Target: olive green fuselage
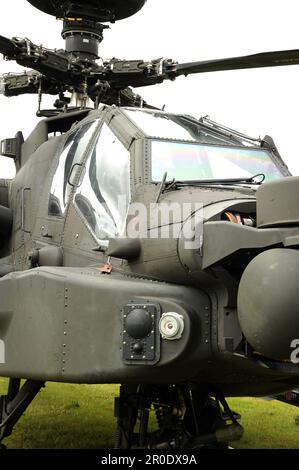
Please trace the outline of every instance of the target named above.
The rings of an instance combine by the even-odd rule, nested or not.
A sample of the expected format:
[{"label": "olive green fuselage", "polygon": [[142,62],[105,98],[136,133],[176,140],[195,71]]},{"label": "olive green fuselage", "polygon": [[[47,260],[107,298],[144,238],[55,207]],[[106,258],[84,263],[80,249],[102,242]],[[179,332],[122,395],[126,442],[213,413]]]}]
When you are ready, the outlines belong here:
[{"label": "olive green fuselage", "polygon": [[[275,180],[260,187],[248,184],[188,185],[167,190],[163,183],[151,181],[148,140],[139,129],[126,119],[121,109],[107,106],[100,111],[84,111],[41,122],[22,146],[16,177],[10,182],[3,181],[0,190],[1,205],[10,211],[12,222],[5,222],[11,229],[3,233],[0,290],[0,338],[5,347],[5,360],[0,366],[0,376],[78,383],[139,383],[168,384],[184,382],[201,383],[219,387],[226,395],[264,395],[290,389],[299,383],[298,365],[291,362],[291,340],[299,338],[298,295],[296,288],[299,277],[299,244],[298,195],[298,179],[290,177],[284,163],[277,158],[276,162],[282,173],[283,189]],[[148,212],[146,231],[141,238],[128,241],[128,237],[100,238],[94,228],[98,224],[84,198],[85,179],[91,172],[88,162],[99,132],[95,130],[66,175],[64,167],[64,205],[63,209],[53,186],[68,139],[85,125],[97,121],[99,126],[105,123],[130,155],[130,202],[142,204]],[[186,248],[183,228],[189,218],[173,212],[167,222],[158,222],[149,212],[172,204],[182,207],[187,204],[197,207],[191,214],[191,218],[200,210],[201,235],[197,248]],[[152,331],[143,338],[126,337],[126,312],[137,308],[152,312]],[[166,312],[174,312],[183,319],[183,335],[174,339],[165,338],[161,332],[160,319]],[[153,236],[161,227],[178,228],[177,236],[164,238]],[[252,226],[233,222],[224,214],[237,214],[255,221]],[[132,352],[137,340],[144,351],[141,356]],[[62,135],[49,138],[50,133],[64,130]],[[131,340],[129,353],[124,348]],[[149,348],[156,352],[152,358]],[[280,291],[285,293],[282,303]]]}]

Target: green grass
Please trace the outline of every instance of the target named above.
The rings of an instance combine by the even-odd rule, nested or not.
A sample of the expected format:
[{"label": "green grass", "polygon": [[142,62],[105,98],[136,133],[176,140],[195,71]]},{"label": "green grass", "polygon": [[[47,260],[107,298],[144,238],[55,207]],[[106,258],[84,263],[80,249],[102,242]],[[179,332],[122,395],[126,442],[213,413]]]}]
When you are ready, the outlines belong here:
[{"label": "green grass", "polygon": [[290,449],[299,449],[299,408],[276,401],[266,401],[261,399],[251,398],[244,398],[238,399],[234,398],[228,400],[230,407],[242,415],[241,423],[245,430],[243,437],[240,441],[233,443],[233,447],[237,448]]},{"label": "green grass", "polygon": [[[8,448],[46,448],[50,449],[59,448],[83,448],[87,449],[112,448],[114,439],[115,421],[113,414],[114,397],[118,395],[119,386],[115,385],[70,385],[49,383],[39,394],[15,428],[14,433],[4,442]],[[242,415],[241,424],[246,428],[242,440],[233,443],[234,448],[299,448],[299,409],[276,401],[268,401],[251,398],[229,399],[230,407]],[[0,394],[6,393],[6,380],[0,378]]]},{"label": "green grass", "polygon": [[[45,448],[66,448],[70,449],[79,448],[95,449],[113,447],[115,430],[115,420],[113,416],[114,397],[118,395],[119,385],[79,385],[47,383],[46,387],[40,392],[16,426],[12,435],[3,442],[9,448],[32,448],[36,449]],[[6,393],[6,383],[5,379],[0,379],[0,394]]]}]

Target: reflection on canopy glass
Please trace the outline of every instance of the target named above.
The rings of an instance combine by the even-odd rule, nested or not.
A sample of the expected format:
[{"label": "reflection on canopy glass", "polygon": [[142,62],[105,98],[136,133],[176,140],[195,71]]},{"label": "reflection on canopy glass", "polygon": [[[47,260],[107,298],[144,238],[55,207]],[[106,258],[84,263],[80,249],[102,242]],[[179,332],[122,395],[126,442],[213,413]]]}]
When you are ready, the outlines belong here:
[{"label": "reflection on canopy glass", "polygon": [[161,112],[153,113],[146,110],[141,109],[134,109],[130,110],[126,109],[125,113],[146,135],[154,137],[167,138],[186,140],[194,141],[195,139],[191,132],[186,128],[176,122],[166,113]]},{"label": "reflection on canopy glass", "polygon": [[102,241],[122,234],[125,224],[130,198],[130,153],[116,137],[108,126],[104,123],[98,138],[86,163],[86,171],[81,186],[77,187],[75,198],[76,205],[84,217],[89,226],[98,240]]},{"label": "reflection on canopy glass", "polygon": [[51,188],[49,200],[49,215],[53,216],[62,217],[65,211],[69,197],[72,191],[73,187],[69,182],[69,178],[72,172],[73,167],[79,164],[83,158],[89,142],[99,122],[99,119],[96,120],[85,124],[80,127],[74,132],[69,135],[64,145],[64,147],[59,157],[58,165],[56,169]]},{"label": "reflection on canopy glass", "polygon": [[179,180],[222,179],[239,178],[247,178],[255,175],[259,173],[264,173],[266,181],[282,177],[283,175],[266,150],[244,148],[212,146],[188,143],[161,141],[152,141],[152,181],[161,181],[166,171],[168,180],[174,179]]}]

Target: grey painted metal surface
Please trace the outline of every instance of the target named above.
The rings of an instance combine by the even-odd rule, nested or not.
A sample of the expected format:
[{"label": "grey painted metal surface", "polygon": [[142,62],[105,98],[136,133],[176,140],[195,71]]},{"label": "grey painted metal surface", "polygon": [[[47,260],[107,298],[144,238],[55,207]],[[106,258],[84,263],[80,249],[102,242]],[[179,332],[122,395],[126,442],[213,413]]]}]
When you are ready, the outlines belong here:
[{"label": "grey painted metal surface", "polygon": [[[299,63],[299,51],[283,51],[243,57],[183,64],[170,60],[112,60],[98,64],[98,49],[106,26],[101,23],[131,16],[143,7],[145,0],[84,2],[33,1],[33,5],[48,13],[65,19],[62,34],[66,42],[65,51],[46,50],[28,40],[0,38],[0,53],[33,71],[3,77],[2,89],[6,96],[33,93],[58,95],[54,110],[38,110],[38,115],[48,117],[39,122],[25,142],[21,132],[1,143],[1,153],[14,159],[17,172],[13,181],[0,180],[0,375],[11,378],[8,393],[0,400],[0,441],[9,435],[18,419],[46,381],[81,383],[123,383],[116,409],[118,421],[117,446],[157,447],[226,445],[230,438],[242,436],[242,430],[223,395],[274,395],[299,386],[298,249],[299,245],[298,178],[291,176],[271,138],[254,139],[205,118],[198,120],[186,115],[174,115],[151,107],[129,88],[156,84],[188,73],[293,64]],[[148,433],[148,413],[151,406],[155,408],[160,431],[156,434]],[[137,417],[141,422],[138,436],[133,433]],[[94,110],[86,108],[89,98],[94,101]],[[64,93],[69,91],[74,94],[71,102]],[[28,381],[20,388],[21,377]],[[71,108],[74,102],[83,109]]]}]

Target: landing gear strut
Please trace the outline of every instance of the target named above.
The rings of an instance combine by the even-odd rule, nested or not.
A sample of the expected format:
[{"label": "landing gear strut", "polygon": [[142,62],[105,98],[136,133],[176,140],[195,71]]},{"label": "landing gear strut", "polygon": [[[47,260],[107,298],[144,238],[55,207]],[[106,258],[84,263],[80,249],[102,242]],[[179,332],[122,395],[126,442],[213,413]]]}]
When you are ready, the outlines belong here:
[{"label": "landing gear strut", "polygon": [[[241,439],[244,430],[237,420],[241,417],[231,411],[223,395],[218,391],[210,394],[208,390],[201,390],[197,386],[182,385],[162,386],[147,385],[131,386],[125,385],[121,386],[120,395],[115,401],[115,414],[117,418],[117,428],[115,444],[115,448],[129,449],[134,448],[168,449],[173,448],[187,448],[192,449],[208,447],[219,448],[226,448],[230,441]],[[150,419],[151,410],[155,415],[155,420]]]},{"label": "landing gear strut", "polygon": [[15,425],[40,390],[44,385],[44,383],[30,380],[26,381],[20,389],[20,379],[10,379],[7,394],[0,397],[0,448],[5,448],[1,444],[2,440],[11,434]]}]

